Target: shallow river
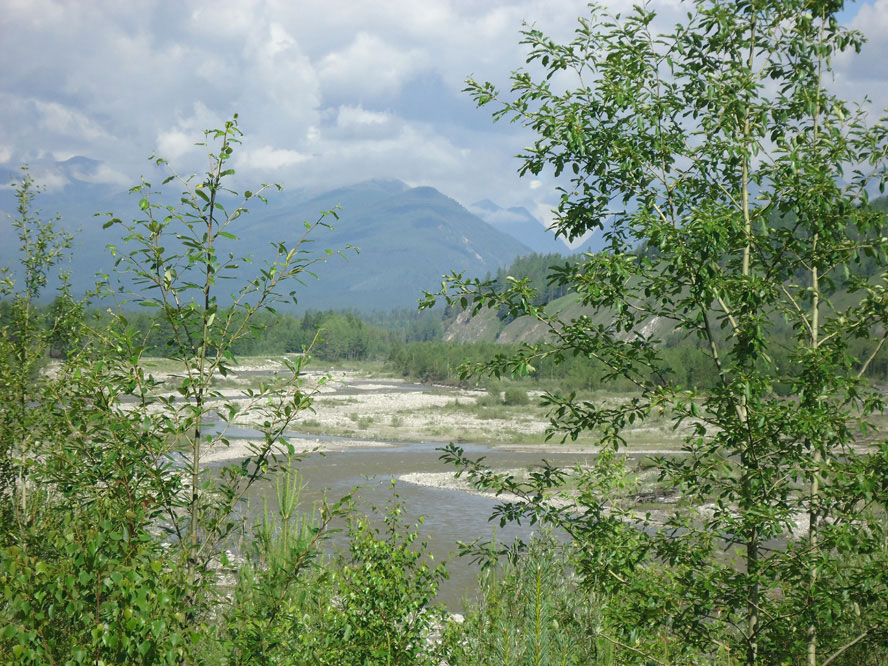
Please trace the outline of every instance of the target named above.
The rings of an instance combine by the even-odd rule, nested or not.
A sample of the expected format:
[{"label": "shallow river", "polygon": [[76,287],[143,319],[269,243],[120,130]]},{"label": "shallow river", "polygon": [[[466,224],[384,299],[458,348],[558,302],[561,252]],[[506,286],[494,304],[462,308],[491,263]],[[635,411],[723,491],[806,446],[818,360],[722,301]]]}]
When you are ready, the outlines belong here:
[{"label": "shallow river", "polygon": [[[470,542],[477,538],[488,540],[494,537],[500,542],[510,542],[517,536],[528,537],[532,529],[513,525],[500,528],[497,521],[488,521],[496,501],[484,497],[459,491],[425,487],[398,481],[394,490],[405,507],[405,524],[413,526],[421,515],[424,519],[418,530],[422,537],[430,536],[430,549],[437,563],[446,560],[450,578],[442,584],[439,597],[452,611],[459,611],[465,596],[476,588],[478,568],[457,555],[457,541]],[[385,506],[394,499],[391,479],[410,472],[440,472],[453,470],[438,460],[440,443],[404,442],[392,446],[356,449],[308,455],[298,465],[305,485],[302,496],[302,507],[306,512],[326,494],[331,501],[348,494],[353,488],[360,487],[357,495],[359,511],[369,514],[374,506],[381,509],[377,515],[380,525]],[[542,456],[554,464],[565,465],[581,463],[589,458],[588,454],[559,454],[556,449],[546,454],[497,450],[483,445],[461,444],[471,457],[485,456],[487,463],[494,467],[510,468],[529,467],[540,463]],[[255,486],[249,498],[251,510],[256,511],[262,506],[262,496],[267,497],[270,509],[276,505],[272,483]],[[345,546],[343,535],[333,540],[333,546]],[[229,435],[246,437],[252,434],[245,430]]]}]

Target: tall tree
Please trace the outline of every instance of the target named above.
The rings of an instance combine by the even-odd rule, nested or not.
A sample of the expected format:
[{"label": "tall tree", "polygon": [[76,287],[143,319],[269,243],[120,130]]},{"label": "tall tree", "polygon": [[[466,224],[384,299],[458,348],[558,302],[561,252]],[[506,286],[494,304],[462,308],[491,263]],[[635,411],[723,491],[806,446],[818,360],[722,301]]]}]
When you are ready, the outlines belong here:
[{"label": "tall tree", "polygon": [[[241,136],[236,117],[219,129],[205,132],[204,143],[211,168],[202,176],[182,177],[160,158],[156,160],[183,189],[175,204],[158,204],[159,194],[145,181],[131,190],[138,195],[138,218],[129,222],[111,216],[107,224],[125,229],[125,245],[116,250],[120,291],[159,314],[145,329],[137,330],[120,311],[90,325],[63,283],[54,307],[39,310],[35,304],[70,240],[32,211],[33,185],[27,174],[17,188],[20,214],[13,224],[19,232],[24,278],[20,289],[4,271],[0,276],[0,297],[9,297],[8,315],[0,325],[0,625],[0,660],[4,663],[199,663],[219,626],[218,565],[226,562],[230,534],[246,522],[239,506],[250,486],[264,477],[282,453],[295,453],[283,435],[312,401],[316,388],[302,386],[302,357],[283,361],[285,371],[235,399],[222,393],[215,381],[238,362],[232,348],[261,328],[288,285],[324,257],[307,251],[308,236],[336,213],[324,213],[291,243],[279,242],[253,278],[235,287],[226,307],[219,307],[217,281],[232,277],[240,259],[225,250],[249,204],[264,200],[265,187],[239,195],[227,187],[231,155]],[[245,413],[260,423],[246,459],[209,472],[205,459],[207,448],[228,446],[227,428]],[[301,572],[332,514],[340,512],[345,502],[323,507],[302,552],[288,561],[288,585]],[[148,339],[160,328],[174,368],[163,380],[146,357]],[[54,341],[77,342],[48,372],[38,372]]]},{"label": "tall tree", "polygon": [[[883,347],[887,329],[884,217],[867,205],[870,192],[885,187],[887,124],[868,122],[865,104],[849,104],[830,91],[830,64],[841,51],[861,49],[863,36],[838,25],[841,2],[818,0],[698,0],[684,22],[666,34],[654,31],[655,15],[648,4],[616,18],[593,6],[568,44],[558,44],[533,28],[523,31],[530,62],[543,76],[515,71],[510,95],[470,79],[468,90],[479,105],[495,105],[494,118],[518,121],[538,134],[535,143],[521,154],[521,175],[553,169],[562,196],[555,215],[558,232],[573,239],[593,230],[606,238],[606,250],[551,273],[552,280],[576,290],[584,304],[610,316],[562,321],[534,304],[534,291],[523,281],[500,293],[487,284],[450,275],[437,297],[481,307],[508,307],[514,316],[531,315],[551,328],[554,342],[535,345],[466,372],[526,372],[541,358],[578,354],[597,359],[609,368],[609,378],[629,378],[638,389],[635,398],[617,406],[553,394],[544,398],[552,409],[552,433],[566,438],[598,431],[604,452],[596,468],[582,474],[577,509],[558,509],[544,503],[542,490],[562,484],[564,473],[548,468],[528,484],[489,469],[451,444],[445,454],[482,487],[515,492],[528,501],[499,506],[502,518],[548,520],[564,527],[581,545],[584,583],[623,601],[610,640],[624,645],[647,627],[676,637],[678,646],[729,662],[833,664],[869,643],[886,641],[888,448],[871,422],[886,408],[882,392],[868,378],[868,368]],[[661,478],[678,488],[690,507],[655,527],[645,515],[608,505],[625,426],[664,412],[684,437],[683,456],[657,459]],[[675,331],[704,345],[719,382],[709,391],[681,384],[665,366],[659,334]],[[779,329],[793,330],[788,350]],[[790,387],[791,397],[778,396],[777,385]]]}]

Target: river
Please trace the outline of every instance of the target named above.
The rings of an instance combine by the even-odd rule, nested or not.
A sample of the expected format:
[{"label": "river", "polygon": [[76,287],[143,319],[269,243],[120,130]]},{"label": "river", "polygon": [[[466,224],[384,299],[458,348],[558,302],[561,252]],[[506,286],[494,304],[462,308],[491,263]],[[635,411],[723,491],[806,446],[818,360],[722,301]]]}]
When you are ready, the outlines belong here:
[{"label": "river", "polygon": [[[331,502],[357,489],[355,496],[358,511],[375,517],[374,521],[381,526],[385,507],[397,498],[404,507],[404,525],[416,527],[421,537],[429,539],[429,550],[437,564],[445,560],[450,579],[442,582],[438,597],[451,611],[460,611],[464,598],[476,589],[479,569],[457,554],[458,542],[495,539],[501,543],[511,543],[515,537],[529,538],[533,530],[529,526],[509,524],[503,527],[489,520],[496,500],[468,492],[423,486],[396,480],[400,475],[418,472],[440,472],[454,470],[439,460],[441,443],[425,442],[381,442],[384,446],[347,449],[306,455],[297,465],[302,476],[303,488],[300,509],[306,514],[326,496]],[[487,464],[500,468],[519,468],[539,465],[542,455],[537,452],[513,452],[477,444],[460,444],[473,457],[485,456]],[[248,494],[249,510],[254,516],[261,508],[264,497],[272,510],[276,504],[273,483],[268,480],[255,485]],[[589,459],[589,454],[559,453],[556,448],[545,458],[556,465],[582,464]],[[345,535],[340,533],[331,540],[328,551],[347,546]],[[251,432],[242,429],[228,432],[232,436],[249,436]]]}]

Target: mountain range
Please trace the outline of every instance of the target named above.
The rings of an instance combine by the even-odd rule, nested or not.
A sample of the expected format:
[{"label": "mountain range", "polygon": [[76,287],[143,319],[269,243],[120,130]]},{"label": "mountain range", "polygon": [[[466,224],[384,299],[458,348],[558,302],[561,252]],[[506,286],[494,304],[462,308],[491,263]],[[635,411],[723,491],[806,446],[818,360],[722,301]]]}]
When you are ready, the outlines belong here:
[{"label": "mountain range", "polygon": [[[328,217],[332,227],[318,229],[310,241],[319,256],[329,248],[334,251],[325,261],[312,267],[319,280],[310,279],[297,289],[298,309],[348,308],[366,311],[414,306],[424,290],[435,290],[444,274],[457,270],[479,278],[529,253],[571,252],[524,209],[503,209],[488,200],[472,207],[489,218],[490,223],[432,187],[411,187],[396,179],[377,179],[335,189],[316,195],[297,192],[272,193],[268,205],[251,205],[249,214],[237,219],[230,230],[239,239],[229,248],[237,255],[251,255],[259,265],[263,257],[271,256],[270,242],[294,243],[304,234],[304,222],[316,220],[320,212],[337,207],[338,220]],[[114,262],[105,246],[113,244],[123,250],[118,229],[101,230],[106,218],[94,216],[96,212],[112,212],[123,220],[139,217],[138,197],[109,186],[87,182],[82,177],[96,166],[75,158],[63,164],[69,184],[60,189],[39,195],[34,204],[43,219],[59,212],[62,226],[76,232],[70,269],[74,291],[81,292],[93,285],[96,272],[110,272]],[[18,264],[16,235],[7,220],[0,227],[0,266]],[[0,211],[14,213],[16,205],[11,188],[0,189]],[[255,266],[243,268],[243,276],[257,270]],[[8,183],[12,172],[0,175],[0,179]],[[165,201],[177,201],[174,191]]]},{"label": "mountain range", "polygon": [[501,207],[489,199],[484,199],[471,205],[470,210],[493,227],[517,239],[540,254],[566,254],[573,252],[564,240],[555,236],[555,233],[544,226],[525,207],[511,207],[507,209]]}]

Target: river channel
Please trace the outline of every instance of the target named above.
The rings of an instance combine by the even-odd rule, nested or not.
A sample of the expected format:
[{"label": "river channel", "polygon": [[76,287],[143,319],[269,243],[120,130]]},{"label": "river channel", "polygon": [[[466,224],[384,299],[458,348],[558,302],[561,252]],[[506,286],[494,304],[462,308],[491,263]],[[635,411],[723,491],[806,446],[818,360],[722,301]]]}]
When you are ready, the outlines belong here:
[{"label": "river channel", "polygon": [[[594,456],[594,448],[551,445],[543,447],[546,423],[539,409],[508,409],[493,420],[452,408],[456,402],[472,405],[486,392],[410,383],[396,378],[374,377],[330,369],[329,379],[315,397],[312,432],[334,432],[345,436],[303,435],[298,431],[285,434],[299,451],[301,441],[307,449],[322,447],[326,453],[308,453],[297,463],[304,485],[300,509],[307,515],[326,496],[331,503],[357,489],[354,494],[357,511],[369,515],[382,528],[385,509],[396,497],[404,508],[404,526],[418,530],[420,537],[429,539],[429,550],[436,563],[445,562],[449,577],[440,587],[439,598],[454,613],[463,608],[463,600],[476,592],[479,568],[458,555],[458,542],[468,543],[477,539],[510,544],[517,536],[527,540],[538,526],[508,524],[502,527],[490,518],[496,499],[461,490],[419,485],[398,479],[408,474],[454,472],[453,468],[439,461],[441,442],[451,432],[459,435],[461,448],[472,458],[484,457],[487,464],[496,469],[525,469],[540,465],[543,458],[557,467],[589,463]],[[265,498],[272,509],[276,502],[273,484],[268,480],[253,487],[248,497],[248,512],[260,512]],[[235,440],[257,440],[257,432],[244,423],[239,427],[230,427],[225,431],[235,450]],[[266,367],[238,369],[239,381],[249,381],[271,373],[275,365],[270,359]],[[347,536],[340,532],[327,543],[328,554],[347,547]],[[434,435],[435,442],[422,439],[424,431]],[[488,440],[500,442],[498,446],[476,443]],[[653,453],[636,449],[627,455]],[[519,433],[513,444],[509,438],[511,432]]]},{"label": "river channel", "polygon": [[[396,480],[403,474],[419,472],[442,472],[453,470],[439,460],[441,443],[424,442],[381,442],[381,446],[308,454],[298,464],[304,486],[300,510],[307,513],[326,496],[332,502],[356,489],[357,510],[372,516],[381,525],[385,507],[397,497],[404,507],[405,525],[413,526],[423,519],[417,528],[420,536],[429,538],[429,550],[437,563],[445,561],[450,578],[442,583],[438,598],[451,610],[458,612],[477,586],[478,567],[458,555],[458,542],[495,539],[501,543],[509,543],[516,537],[528,538],[533,530],[526,526],[508,525],[500,527],[498,521],[489,521],[496,500],[463,491],[423,486]],[[473,457],[485,457],[488,464],[500,468],[525,468],[541,464],[541,453],[507,451],[479,444],[460,444]],[[272,509],[276,504],[272,482],[263,482],[252,489],[248,499],[251,512],[259,511],[264,497]],[[556,449],[544,457],[555,465],[572,465],[588,461],[589,454],[560,454]],[[341,533],[330,542],[331,551],[348,545]],[[250,433],[242,431],[229,431],[229,435],[247,437]]]}]

